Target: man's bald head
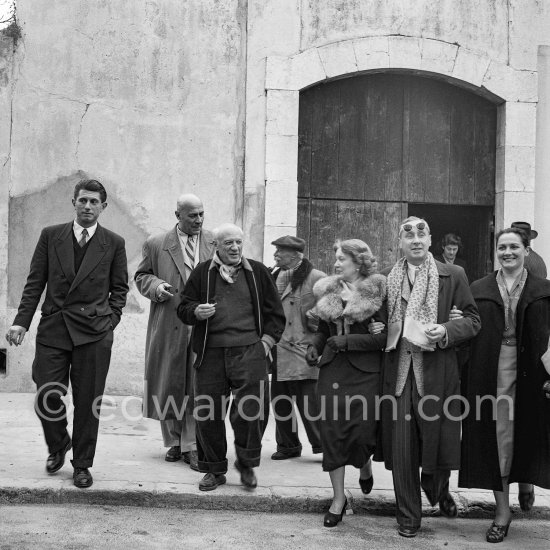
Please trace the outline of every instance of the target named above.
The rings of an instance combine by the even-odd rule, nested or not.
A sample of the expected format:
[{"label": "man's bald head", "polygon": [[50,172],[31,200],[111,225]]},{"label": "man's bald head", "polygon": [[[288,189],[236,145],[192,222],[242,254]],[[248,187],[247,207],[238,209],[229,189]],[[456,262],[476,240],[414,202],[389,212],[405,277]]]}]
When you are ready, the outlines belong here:
[{"label": "man's bald head", "polygon": [[229,223],[218,226],[213,230],[214,242],[219,257],[222,262],[228,265],[236,265],[241,261],[243,244],[243,232],[241,228],[236,225]]},{"label": "man's bald head", "polygon": [[201,199],[197,196],[193,194],[187,193],[188,194],[183,194],[178,198],[177,203],[177,210],[180,210],[182,208],[189,208],[198,207],[202,208],[202,203]]},{"label": "man's bald head", "polygon": [[177,201],[177,209],[175,213],[176,217],[178,220],[178,226],[181,231],[189,235],[196,235],[200,233],[204,219],[204,210],[202,202],[195,194],[182,194]]}]

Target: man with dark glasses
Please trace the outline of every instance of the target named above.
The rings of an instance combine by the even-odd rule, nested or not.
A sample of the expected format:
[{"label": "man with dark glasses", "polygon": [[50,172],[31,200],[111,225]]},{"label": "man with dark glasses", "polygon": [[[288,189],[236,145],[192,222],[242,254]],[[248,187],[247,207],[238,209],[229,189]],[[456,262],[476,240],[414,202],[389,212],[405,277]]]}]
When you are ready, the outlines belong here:
[{"label": "man with dark glasses", "polygon": [[[399,244],[404,256],[392,267],[387,279],[388,295],[388,334],[382,391],[384,398],[381,403],[382,451],[386,467],[392,470],[397,509],[398,533],[405,537],[415,537],[421,522],[421,487],[432,505],[438,503],[442,514],[448,517],[457,517],[457,507],[449,491],[449,478],[451,469],[458,469],[460,464],[460,422],[461,408],[458,367],[455,349],[457,345],[474,337],[480,329],[479,315],[470,291],[464,270],[460,267],[435,261],[430,251],[431,241],[430,227],[425,220],[410,216],[400,224]],[[449,321],[449,314],[454,305],[463,312],[460,318]]]}]

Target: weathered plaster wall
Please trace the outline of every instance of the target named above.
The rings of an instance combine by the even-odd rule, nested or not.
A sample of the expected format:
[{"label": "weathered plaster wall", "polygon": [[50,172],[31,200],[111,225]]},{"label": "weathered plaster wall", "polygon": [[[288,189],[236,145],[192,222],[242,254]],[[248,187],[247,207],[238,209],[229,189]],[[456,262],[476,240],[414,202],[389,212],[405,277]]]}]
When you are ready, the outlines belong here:
[{"label": "weathered plaster wall", "polygon": [[[13,94],[10,98],[0,83],[0,160],[10,159],[2,175],[0,193],[9,188],[10,206],[8,240],[1,230],[7,222],[7,200],[1,200],[0,255],[9,249],[9,274],[7,288],[0,286],[0,308],[7,303],[4,325],[12,321],[34,246],[42,226],[72,219],[71,192],[75,181],[83,174],[100,179],[107,188],[110,204],[99,222],[126,237],[130,276],[134,274],[145,238],[173,226],[176,197],[183,192],[195,192],[204,199],[207,214],[206,225],[211,227],[223,221],[242,221],[246,5],[245,0],[132,0],[113,2],[106,0],[18,0],[17,17],[22,33],[13,70]],[[144,345],[148,305],[132,285],[128,305],[117,333],[108,385],[109,392],[139,392],[142,386]],[[9,350],[8,377],[0,381],[2,390],[31,390],[30,369],[37,316],[23,347]],[[11,145],[6,144],[6,128],[12,127]]]},{"label": "weathered plaster wall", "polygon": [[[7,327],[7,297],[8,279],[7,275],[8,257],[8,227],[9,181],[10,159],[11,125],[11,105],[13,82],[13,54],[15,45],[13,39],[6,35],[4,31],[0,31],[0,334],[4,334]],[[0,371],[0,390],[5,379]],[[0,351],[5,347],[1,342]]]}]

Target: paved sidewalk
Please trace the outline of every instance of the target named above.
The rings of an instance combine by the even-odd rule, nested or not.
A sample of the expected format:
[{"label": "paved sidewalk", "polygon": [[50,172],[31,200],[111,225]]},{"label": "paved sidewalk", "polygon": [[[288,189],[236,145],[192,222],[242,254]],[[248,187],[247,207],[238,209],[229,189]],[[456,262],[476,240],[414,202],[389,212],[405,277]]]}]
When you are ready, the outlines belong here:
[{"label": "paved sidewalk", "polygon": [[[301,458],[282,461],[271,461],[270,456],[275,451],[274,420],[270,420],[264,439],[261,466],[256,469],[259,485],[255,491],[248,491],[240,485],[239,475],[232,466],[234,459],[231,427],[227,424],[229,447],[227,484],[211,492],[198,491],[198,483],[203,474],[192,471],[183,461],[169,463],[164,460],[165,449],[162,445],[159,422],[141,417],[141,399],[137,397],[106,396],[103,405],[97,451],[93,469],[94,483],[90,489],[76,489],[72,482],[71,452],[67,456],[67,463],[56,475],[48,476],[45,471],[45,461],[47,454],[40,423],[33,410],[34,394],[0,393],[0,503],[75,503],[213,509],[283,512],[296,511],[321,513],[329,507],[332,493],[328,474],[322,471],[320,455],[313,455],[303,434],[304,451]],[[374,489],[367,497],[360,492],[357,469],[347,467],[346,486],[351,507],[355,513],[394,515],[394,497],[391,475],[380,463],[373,463]],[[491,513],[494,505],[492,493],[488,491],[466,490],[457,487],[455,471],[451,480],[451,489],[463,517],[482,517]],[[550,518],[550,491],[537,488],[535,507],[530,516]],[[511,500],[518,516],[523,515],[516,503],[517,486],[513,486]],[[426,515],[438,515],[439,511],[424,501]]]}]

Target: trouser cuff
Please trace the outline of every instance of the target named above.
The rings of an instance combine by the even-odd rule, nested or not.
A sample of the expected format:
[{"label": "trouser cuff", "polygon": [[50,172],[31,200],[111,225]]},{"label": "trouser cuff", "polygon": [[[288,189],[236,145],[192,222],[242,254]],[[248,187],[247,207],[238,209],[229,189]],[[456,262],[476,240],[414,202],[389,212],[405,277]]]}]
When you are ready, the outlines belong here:
[{"label": "trouser cuff", "polygon": [[91,468],[93,465],[93,459],[74,459],[70,461],[74,469],[75,468]]},{"label": "trouser cuff", "polygon": [[199,472],[204,473],[212,473],[216,475],[225,474],[228,468],[228,464],[227,460],[216,462],[209,462],[198,460],[198,466]]},{"label": "trouser cuff", "polygon": [[302,445],[300,445],[293,447],[288,447],[277,444],[277,451],[282,453],[285,454],[294,454],[302,451]]},{"label": "trouser cuff", "polygon": [[235,445],[237,459],[241,465],[247,467],[252,468],[260,466],[261,451],[261,447],[254,449],[246,449]]}]

